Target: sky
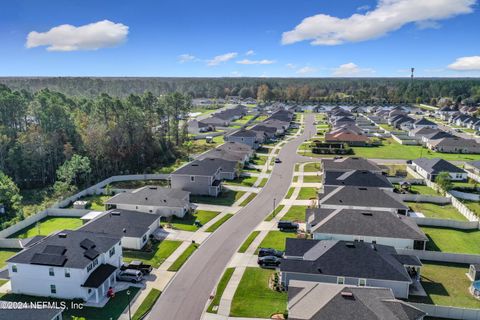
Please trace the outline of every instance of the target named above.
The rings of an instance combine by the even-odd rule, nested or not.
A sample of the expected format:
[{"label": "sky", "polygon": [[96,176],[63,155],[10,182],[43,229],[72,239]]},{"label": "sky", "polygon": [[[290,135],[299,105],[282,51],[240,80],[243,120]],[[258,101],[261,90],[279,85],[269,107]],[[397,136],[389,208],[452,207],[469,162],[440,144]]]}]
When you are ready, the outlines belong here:
[{"label": "sky", "polygon": [[415,75],[419,77],[480,77],[480,0],[244,0],[240,1],[210,0],[136,0],[95,0],[16,0],[3,2],[0,11],[0,76],[121,76],[198,77],[409,77],[411,67],[415,67]]}]

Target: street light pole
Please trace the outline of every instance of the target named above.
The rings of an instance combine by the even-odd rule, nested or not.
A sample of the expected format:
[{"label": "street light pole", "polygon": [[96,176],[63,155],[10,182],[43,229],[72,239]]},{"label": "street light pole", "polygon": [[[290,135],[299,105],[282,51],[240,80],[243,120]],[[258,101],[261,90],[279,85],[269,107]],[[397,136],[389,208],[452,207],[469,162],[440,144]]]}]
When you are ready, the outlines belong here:
[{"label": "street light pole", "polygon": [[273,201],[273,212],[272,216],[275,217],[276,215],[276,211],[275,213],[276,207],[276,199],[274,196]]},{"label": "street light pole", "polygon": [[129,316],[129,320],[131,320],[131,308],[130,303],[131,305],[130,296],[130,290],[127,290],[128,304],[128,310]]}]

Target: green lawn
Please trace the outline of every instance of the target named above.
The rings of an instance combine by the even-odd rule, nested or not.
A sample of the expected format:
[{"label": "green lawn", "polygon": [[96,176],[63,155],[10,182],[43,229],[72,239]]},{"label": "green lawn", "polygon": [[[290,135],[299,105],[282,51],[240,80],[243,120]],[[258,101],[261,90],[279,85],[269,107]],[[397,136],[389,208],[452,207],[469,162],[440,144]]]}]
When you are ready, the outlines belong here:
[{"label": "green lawn", "polygon": [[189,214],[182,218],[173,217],[171,222],[169,224],[175,229],[187,231],[195,231],[199,229],[199,227],[195,225],[195,221],[199,221],[201,225],[204,225],[219,214],[219,212],[213,211],[201,210],[197,210],[193,215]]},{"label": "green lawn", "polygon": [[465,205],[477,215],[477,216],[480,215],[480,203],[476,201],[473,201],[461,200],[464,205]]},{"label": "green lawn", "polygon": [[454,220],[467,221],[467,219],[461,214],[460,214],[456,208],[449,204],[447,205],[441,205],[429,203],[425,203],[405,202],[413,211],[424,213],[425,217],[441,219],[450,219]]},{"label": "green lawn", "polygon": [[[259,246],[261,248],[272,248],[278,250],[284,251],[285,249],[285,242],[287,238],[296,238],[296,233],[294,232],[271,231],[270,231],[269,231],[267,235],[262,241]],[[258,254],[258,249],[256,251]]]},{"label": "green lawn", "polygon": [[421,227],[421,228],[429,238],[430,241],[427,242],[427,250],[439,251],[453,253],[480,254],[480,230],[462,230],[446,228],[430,227]]},{"label": "green lawn", "polygon": [[197,203],[210,204],[217,205],[230,206],[234,203],[242,196],[245,194],[245,191],[241,191],[225,190],[217,197],[206,196],[202,196],[194,195],[190,197],[191,202]]},{"label": "green lawn", "polygon": [[302,187],[304,188],[301,188],[299,193],[297,197],[297,200],[308,200],[312,198],[317,198],[317,194],[318,192],[316,188],[306,187]]},{"label": "green lawn", "polygon": [[224,182],[224,184],[229,185],[234,185],[241,186],[252,187],[256,181],[257,181],[258,177],[251,177],[241,176],[243,177],[239,177],[233,180],[228,180]]},{"label": "green lawn", "polygon": [[259,155],[255,156],[252,160],[253,164],[256,165],[265,165],[268,158],[267,156],[261,156],[263,155],[257,156]]},{"label": "green lawn", "polygon": [[249,203],[255,198],[257,194],[255,193],[251,193],[245,200],[240,203],[240,206],[245,206]]},{"label": "green lawn", "polygon": [[309,163],[305,164],[304,168],[304,172],[316,172],[320,171],[321,167],[321,164],[318,162],[314,162],[316,163]]},{"label": "green lawn", "polygon": [[153,185],[158,186],[168,186],[170,181],[166,180],[150,180],[146,179],[148,180],[139,180],[121,181],[113,182],[109,185],[113,188],[126,189],[135,189],[140,188],[145,186],[149,186]]},{"label": "green lawn", "polygon": [[248,248],[251,244],[256,238],[260,233],[260,231],[253,231],[247,238],[237,251],[240,253],[245,253]]},{"label": "green lawn", "polygon": [[265,221],[271,221],[284,207],[284,205],[280,205],[276,207],[275,210],[270,213],[265,219]]},{"label": "green lawn", "polygon": [[157,289],[153,288],[152,288],[147,295],[137,310],[134,314],[132,318],[134,320],[140,320],[151,310],[153,306],[160,296],[161,295],[161,291]]},{"label": "green lawn", "polygon": [[168,269],[168,271],[172,271],[174,272],[178,271],[198,247],[198,244],[191,243],[187,248],[172,264]]},{"label": "green lawn", "polygon": [[414,194],[428,195],[433,196],[440,196],[442,195],[433,189],[425,185],[412,185],[410,189],[410,192]]},{"label": "green lawn", "polygon": [[452,161],[467,161],[480,160],[480,154],[460,154],[438,153],[419,146],[414,146],[402,145],[390,139],[383,140],[383,146],[369,147],[352,147],[353,151],[356,156],[368,158],[401,159],[414,159],[422,157],[429,158],[441,158]]},{"label": "green lawn", "polygon": [[70,217],[47,217],[34,224],[33,224],[28,227],[21,230],[14,234],[13,234],[8,238],[19,238],[23,239],[33,237],[39,235],[47,236],[54,232],[59,231],[65,229],[76,229],[82,225],[82,220],[78,218]]},{"label": "green lawn", "polygon": [[263,178],[258,185],[258,187],[264,187],[268,181],[268,178]]},{"label": "green lawn", "polygon": [[221,298],[226,287],[232,276],[235,269],[236,268],[227,268],[223,274],[217,286],[215,293],[215,295],[210,304],[207,310],[207,312],[212,313],[217,313],[216,309],[214,310],[215,307],[218,308]]},{"label": "green lawn", "polygon": [[0,249],[0,268],[3,268],[6,264],[6,260],[7,260],[21,250],[13,249]]},{"label": "green lawn", "polygon": [[322,179],[322,176],[303,176],[303,182],[306,183],[320,183]]},{"label": "green lawn", "polygon": [[[88,196],[80,198],[79,200],[87,201],[90,203],[86,206],[88,208],[95,211],[105,211],[105,201],[112,197],[109,195],[91,195],[93,196]],[[69,208],[73,208],[73,202],[69,207]]]},{"label": "green lawn", "polygon": [[307,208],[307,206],[292,206],[289,210],[282,218],[282,220],[294,221],[299,222],[305,222],[305,212]]},{"label": "green lawn", "polygon": [[290,199],[295,189],[294,187],[290,187],[285,197],[285,199]]},{"label": "green lawn", "polygon": [[216,230],[224,223],[234,215],[232,214],[226,214],[221,218],[210,226],[206,231],[207,232],[213,232]]},{"label": "green lawn", "polygon": [[140,260],[157,268],[181,245],[181,241],[168,240],[164,240],[159,242],[155,242],[150,252],[129,250],[123,250],[123,255],[124,261],[129,262],[133,260]]},{"label": "green lawn", "polygon": [[287,306],[287,293],[274,291],[269,288],[269,280],[275,271],[251,267],[247,267],[242,277],[233,299],[231,307],[230,316],[235,317],[268,318],[275,313],[284,313]]},{"label": "green lawn", "polygon": [[472,308],[478,309],[479,305],[479,301],[474,298],[468,291],[471,282],[465,274],[468,272],[468,265],[442,263],[422,261],[423,265],[421,272],[421,282],[428,295],[427,297],[412,297],[410,301],[439,305],[459,307]]}]

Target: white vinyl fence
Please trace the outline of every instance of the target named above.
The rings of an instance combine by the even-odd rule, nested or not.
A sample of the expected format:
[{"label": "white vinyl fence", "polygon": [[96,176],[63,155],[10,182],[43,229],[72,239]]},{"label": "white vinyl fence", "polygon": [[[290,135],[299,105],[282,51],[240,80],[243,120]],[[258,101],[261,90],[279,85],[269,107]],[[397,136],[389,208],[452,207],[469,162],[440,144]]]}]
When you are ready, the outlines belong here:
[{"label": "white vinyl fence", "polygon": [[472,230],[479,229],[479,221],[463,221],[447,219],[442,219],[418,217],[410,217],[418,224],[416,225],[422,226],[441,227],[458,229],[465,230]]},{"label": "white vinyl fence", "polygon": [[480,320],[480,309],[474,309],[454,307],[435,305],[416,303],[408,303],[425,312],[428,316],[448,319],[469,320]]},{"label": "white vinyl fence", "polygon": [[467,264],[480,264],[480,255],[472,254],[448,253],[444,252],[423,250],[403,249],[395,249],[399,254],[412,255],[417,256],[421,260],[426,260],[440,262],[445,262]]}]

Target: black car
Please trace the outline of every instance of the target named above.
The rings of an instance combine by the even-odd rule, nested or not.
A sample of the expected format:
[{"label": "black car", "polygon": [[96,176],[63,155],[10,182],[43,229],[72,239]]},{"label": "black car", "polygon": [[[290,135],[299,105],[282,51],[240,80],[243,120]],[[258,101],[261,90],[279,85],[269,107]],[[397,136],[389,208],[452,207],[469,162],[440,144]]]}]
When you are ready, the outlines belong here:
[{"label": "black car", "polygon": [[280,257],[280,259],[283,255],[283,251],[276,250],[271,248],[260,248],[258,255],[260,257],[271,256]]},{"label": "black car", "polygon": [[291,221],[279,221],[277,225],[278,229],[282,231],[297,231],[299,227],[299,224]]},{"label": "black car", "polygon": [[281,262],[281,258],[274,256],[265,256],[263,257],[259,257],[257,261],[258,265],[262,267],[269,267],[269,266],[273,267],[277,267],[279,266]]},{"label": "black car", "polygon": [[134,260],[129,263],[124,263],[121,267],[120,269],[123,271],[124,270],[130,269],[131,270],[137,270],[141,271],[143,275],[147,275],[148,274],[153,270],[152,266],[148,264],[144,264],[143,262]]},{"label": "black car", "polygon": [[275,160],[275,163],[281,163],[282,162],[280,158],[277,157]]}]

